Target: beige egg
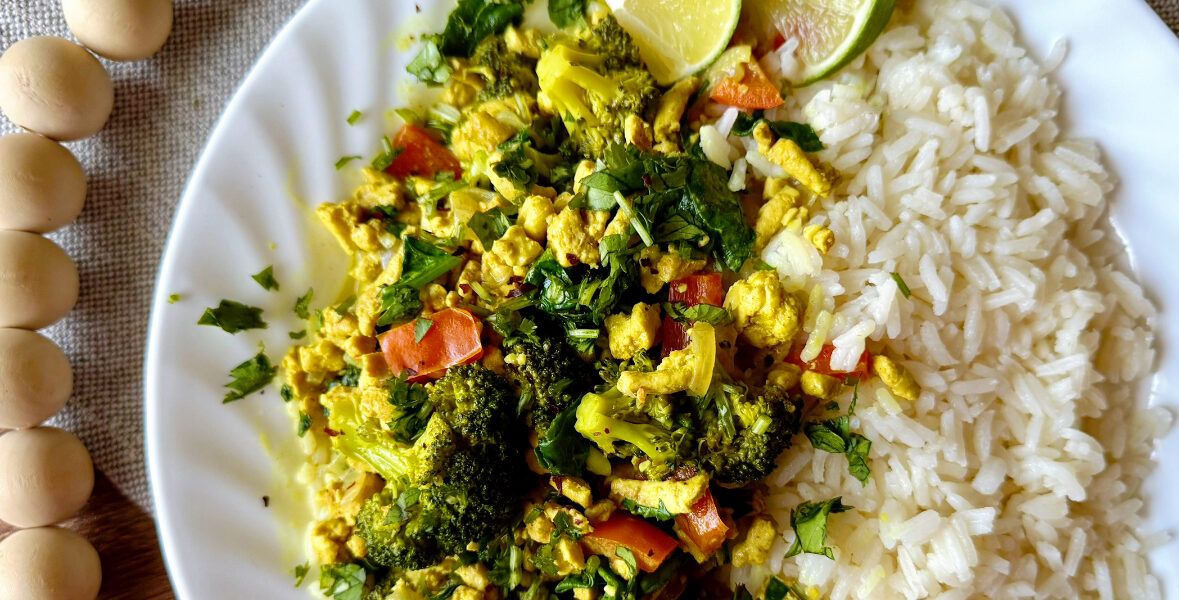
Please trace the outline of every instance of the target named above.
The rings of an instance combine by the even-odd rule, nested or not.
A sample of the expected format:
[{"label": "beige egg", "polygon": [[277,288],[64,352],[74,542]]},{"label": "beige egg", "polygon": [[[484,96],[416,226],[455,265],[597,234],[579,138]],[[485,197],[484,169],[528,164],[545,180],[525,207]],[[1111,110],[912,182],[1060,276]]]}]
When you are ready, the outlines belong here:
[{"label": "beige egg", "polygon": [[74,306],[78,297],[79,280],[75,265],[63,250],[51,241],[36,234],[12,231],[0,231],[0,327],[12,327],[26,329],[39,329],[62,319]]},{"label": "beige egg", "polygon": [[36,427],[12,431],[0,436],[0,520],[20,528],[37,527],[58,523],[75,515],[87,501],[94,487],[94,470],[88,450],[77,438],[68,432],[50,427]]},{"label": "beige egg", "polygon": [[73,386],[73,374],[71,366],[64,352],[53,342],[37,333],[20,329],[0,329],[0,428],[25,428],[39,424],[59,411],[72,394]]},{"label": "beige egg", "polygon": [[100,558],[96,550],[86,539],[70,530],[54,527],[19,530],[0,541],[0,600],[25,600],[42,599],[65,600],[95,600],[101,587],[102,573]]},{"label": "beige egg", "polygon": [[15,43],[0,56],[0,109],[14,124],[57,140],[75,140],[92,135],[104,126],[112,111],[114,96],[111,79],[99,61],[81,46],[59,37],[32,37]]},{"label": "beige egg", "polygon": [[0,228],[41,233],[53,231],[74,221],[82,210],[86,194],[86,179],[80,164],[68,149],[49,139],[32,133],[19,133],[0,137]]},{"label": "beige egg", "polygon": [[95,53],[110,59],[120,61],[140,60],[152,56],[161,48],[171,33],[173,22],[173,6],[171,0],[62,0],[62,8],[66,22],[79,41]]}]

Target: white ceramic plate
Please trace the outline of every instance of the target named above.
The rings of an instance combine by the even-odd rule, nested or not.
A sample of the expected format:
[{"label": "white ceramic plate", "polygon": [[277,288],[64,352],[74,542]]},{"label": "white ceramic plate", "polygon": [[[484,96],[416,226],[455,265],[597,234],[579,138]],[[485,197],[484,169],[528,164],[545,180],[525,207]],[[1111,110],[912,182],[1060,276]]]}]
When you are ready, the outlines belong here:
[{"label": "white ceramic plate", "polygon": [[[385,110],[396,105],[408,55],[395,46],[402,34],[434,31],[449,12],[450,3],[418,2],[424,12],[415,12],[414,0],[312,0],[275,39],[227,108],[195,170],[179,209],[159,274],[145,365],[147,456],[161,540],[172,580],[180,598],[306,598],[306,591],[293,589],[290,569],[303,560],[292,523],[303,500],[293,497],[275,458],[300,459],[291,423],[274,389],[227,406],[220,403],[229,368],[255,354],[262,340],[276,361],[289,344],[286,331],[298,327],[291,312],[292,301],[314,282],[320,302],[331,298],[345,266],[336,245],[309,216],[308,207],[340,197],[353,186],[332,167],[342,155],[373,155],[379,135],[386,133]],[[1003,0],[1033,52],[1042,58],[1057,39],[1066,38],[1071,51],[1057,76],[1066,92],[1066,113],[1074,133],[1098,139],[1120,181],[1114,216],[1151,294],[1162,307],[1160,372],[1153,382],[1153,401],[1179,404],[1179,354],[1171,351],[1179,339],[1179,279],[1174,259],[1179,223],[1179,164],[1179,43],[1142,0]],[[1179,435],[1163,444],[1161,465],[1149,484],[1154,527],[1179,531],[1179,513],[1162,510],[1179,492]],[[225,297],[265,307],[270,329],[230,336],[215,328],[194,325],[202,311]],[[1171,598],[1179,598],[1179,548],[1173,544],[1156,550],[1152,558]],[[271,263],[283,288],[277,293],[264,291],[248,278]],[[353,127],[344,122],[354,108],[367,116]],[[170,294],[181,294],[178,304],[167,303]]]}]

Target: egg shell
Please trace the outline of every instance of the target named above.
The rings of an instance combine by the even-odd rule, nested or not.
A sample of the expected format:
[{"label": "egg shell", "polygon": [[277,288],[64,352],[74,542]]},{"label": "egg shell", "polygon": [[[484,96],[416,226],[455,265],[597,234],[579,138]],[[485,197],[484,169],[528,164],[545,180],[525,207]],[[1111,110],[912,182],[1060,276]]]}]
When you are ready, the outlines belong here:
[{"label": "egg shell", "polygon": [[39,424],[59,411],[72,394],[73,386],[73,373],[68,358],[56,344],[38,333],[19,329],[0,329],[0,428],[25,428]]},{"label": "egg shell", "polygon": [[84,445],[71,433],[52,427],[37,427],[11,431],[0,436],[0,520],[21,528],[45,526],[60,522],[75,515],[87,501],[94,487],[94,470],[90,456]]},{"label": "egg shell", "polygon": [[0,600],[25,600],[42,599],[65,600],[95,600],[100,589],[102,577],[100,557],[94,547],[83,537],[72,531],[56,527],[19,530],[0,541]]},{"label": "egg shell", "polygon": [[0,58],[0,110],[16,125],[57,140],[74,140],[87,137],[99,131],[107,122],[113,107],[114,93],[111,79],[99,61],[82,46],[57,37],[44,36],[24,39],[10,46]]},{"label": "egg shell", "polygon": [[60,320],[72,309],[78,298],[79,279],[75,265],[65,252],[53,242],[36,234],[12,231],[0,231],[0,327],[12,327],[26,329],[39,329]]},{"label": "egg shell", "polygon": [[109,59],[120,61],[132,61],[150,57],[162,47],[171,33],[173,22],[173,6],[171,0],[62,0],[62,8],[67,25],[81,43],[94,52]]},{"label": "egg shell", "polygon": [[86,182],[82,167],[70,151],[50,139],[31,133],[17,133],[0,137],[0,229],[19,230],[40,233],[56,230],[74,221],[82,210],[86,194]]}]

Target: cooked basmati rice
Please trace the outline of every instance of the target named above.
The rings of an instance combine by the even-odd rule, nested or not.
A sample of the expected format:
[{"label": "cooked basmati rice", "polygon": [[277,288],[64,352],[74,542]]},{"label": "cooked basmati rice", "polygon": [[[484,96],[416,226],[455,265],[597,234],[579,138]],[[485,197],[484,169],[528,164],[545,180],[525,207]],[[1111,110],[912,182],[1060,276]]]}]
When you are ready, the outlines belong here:
[{"label": "cooked basmati rice", "polygon": [[[769,117],[810,122],[827,147],[820,157],[846,175],[836,193],[817,210],[838,240],[803,291],[811,293],[803,325],[809,336],[804,359],[832,339],[840,366],[853,365],[866,340],[902,362],[924,387],[918,402],[900,401],[878,382],[864,381],[853,425],[872,441],[872,477],[864,487],[848,473],[844,456],[816,452],[804,440],[780,459],[766,504],[783,526],[798,503],[840,496],[856,510],[833,517],[829,533],[836,559],[813,555],[784,558],[795,536],[785,525],[765,565],[731,570],[732,583],[758,589],[771,573],[797,580],[827,598],[1159,598],[1162,594],[1143,553],[1159,540],[1141,533],[1143,504],[1138,495],[1155,439],[1171,425],[1169,413],[1141,405],[1137,391],[1154,364],[1153,332],[1156,313],[1137,282],[1124,271],[1124,249],[1106,227],[1107,196],[1113,185],[1094,143],[1060,136],[1060,90],[1045,76],[1062,63],[1067,47],[1059,41],[1041,66],[1015,43],[1014,24],[998,9],[963,0],[924,0],[898,15],[871,49],[833,80],[798,90]],[[709,157],[740,153],[758,176],[780,175],[748,139],[705,140]],[[792,47],[762,60],[771,75],[793,67]],[[913,293],[907,299],[889,274],[896,272]],[[729,132],[732,117],[728,113],[713,133]]]}]

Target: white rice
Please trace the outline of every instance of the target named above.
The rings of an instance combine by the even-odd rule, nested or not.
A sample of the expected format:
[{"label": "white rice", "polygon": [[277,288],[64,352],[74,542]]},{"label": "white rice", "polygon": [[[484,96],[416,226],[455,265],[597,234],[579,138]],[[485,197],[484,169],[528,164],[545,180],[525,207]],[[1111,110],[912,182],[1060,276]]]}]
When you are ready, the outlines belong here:
[{"label": "white rice", "polygon": [[[1066,45],[1058,41],[1042,65],[1016,44],[1013,23],[1001,11],[963,0],[923,0],[895,20],[868,52],[833,80],[796,91],[774,116],[813,124],[827,148],[820,158],[844,174],[835,194],[817,210],[838,240],[817,273],[789,285],[811,296],[804,325],[809,335],[807,354],[833,339],[839,364],[852,364],[866,342],[904,363],[924,387],[918,402],[900,401],[875,380],[861,384],[854,427],[873,441],[867,486],[848,475],[845,457],[815,452],[803,438],[780,459],[767,503],[784,531],[765,565],[732,570],[732,581],[758,590],[770,573],[797,580],[827,598],[1161,598],[1159,581],[1150,573],[1144,552],[1160,540],[1144,534],[1140,490],[1156,437],[1170,426],[1170,414],[1140,403],[1141,384],[1154,366],[1153,331],[1156,312],[1124,265],[1125,250],[1107,230],[1107,197],[1114,184],[1093,142],[1062,137],[1058,116],[1061,90],[1045,77],[1065,60]],[[837,497],[856,510],[831,517],[830,536],[836,560],[813,555],[784,558],[794,536],[789,527],[789,510],[803,501]],[[781,174],[747,142],[729,137],[725,144],[744,149],[749,169],[760,176]],[[791,57],[778,52],[763,62],[774,75],[792,68]],[[900,274],[913,294],[905,299],[890,274]],[[732,116],[727,113],[710,138],[729,132]],[[721,141],[710,139],[716,159],[726,161]]]}]

